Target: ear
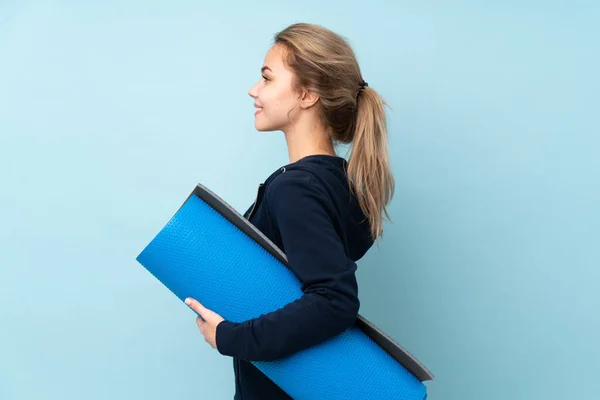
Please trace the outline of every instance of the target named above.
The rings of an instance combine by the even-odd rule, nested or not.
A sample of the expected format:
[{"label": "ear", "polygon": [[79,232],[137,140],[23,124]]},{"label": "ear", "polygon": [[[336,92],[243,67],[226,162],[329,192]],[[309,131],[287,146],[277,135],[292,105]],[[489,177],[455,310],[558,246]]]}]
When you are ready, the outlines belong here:
[{"label": "ear", "polygon": [[300,104],[301,108],[306,109],[311,107],[316,104],[320,97],[316,92],[311,91],[307,89],[303,89],[301,93],[301,100]]}]

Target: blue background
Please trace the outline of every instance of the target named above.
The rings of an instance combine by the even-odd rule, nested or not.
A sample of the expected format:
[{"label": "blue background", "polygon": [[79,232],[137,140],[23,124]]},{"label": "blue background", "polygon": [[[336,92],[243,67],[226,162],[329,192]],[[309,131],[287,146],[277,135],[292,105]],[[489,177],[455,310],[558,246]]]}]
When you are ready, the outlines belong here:
[{"label": "blue background", "polygon": [[283,134],[255,132],[249,88],[260,78],[259,70],[274,33],[297,21],[320,23],[348,38],[357,54],[365,79],[389,102],[390,149],[397,186],[383,240],[359,262],[361,312],[418,357],[437,377],[428,384],[431,400],[596,398],[600,392],[600,289],[600,178],[599,136],[600,6],[594,1],[412,2],[233,2],[104,2],[94,5],[63,1],[3,1],[0,11],[0,399],[228,399],[234,394],[232,364],[201,340],[192,312],[137,263],[134,258],[174,213],[198,181],[205,184],[242,213],[252,203],[258,183],[288,160]]}]

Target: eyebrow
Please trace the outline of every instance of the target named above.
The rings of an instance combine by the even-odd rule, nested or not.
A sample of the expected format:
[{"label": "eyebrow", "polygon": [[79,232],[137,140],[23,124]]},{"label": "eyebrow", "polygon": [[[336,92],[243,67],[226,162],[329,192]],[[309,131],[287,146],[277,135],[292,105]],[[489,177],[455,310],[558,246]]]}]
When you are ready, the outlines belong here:
[{"label": "eyebrow", "polygon": [[272,71],[268,66],[264,66],[261,68],[261,72],[262,74],[265,70],[269,70],[271,73]]}]

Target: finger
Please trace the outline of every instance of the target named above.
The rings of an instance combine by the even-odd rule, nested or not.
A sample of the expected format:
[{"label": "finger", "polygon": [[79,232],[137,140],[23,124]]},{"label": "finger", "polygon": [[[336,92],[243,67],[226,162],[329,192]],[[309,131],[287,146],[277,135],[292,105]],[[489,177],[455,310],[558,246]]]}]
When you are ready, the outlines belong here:
[{"label": "finger", "polygon": [[185,303],[202,316],[208,310],[203,306],[196,300],[192,298],[186,298]]},{"label": "finger", "polygon": [[203,320],[199,317],[197,317],[196,320],[197,325],[201,333],[204,335],[204,333],[206,322],[202,321]]}]

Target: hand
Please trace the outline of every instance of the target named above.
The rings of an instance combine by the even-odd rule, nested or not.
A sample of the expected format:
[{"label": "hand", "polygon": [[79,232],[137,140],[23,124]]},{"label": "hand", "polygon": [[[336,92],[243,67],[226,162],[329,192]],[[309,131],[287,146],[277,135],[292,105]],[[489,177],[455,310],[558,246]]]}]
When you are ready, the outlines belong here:
[{"label": "hand", "polygon": [[200,304],[197,300],[188,297],[184,302],[200,315],[196,317],[196,322],[200,330],[200,332],[204,337],[205,341],[211,345],[215,349],[217,349],[216,342],[216,328],[220,322],[224,321],[224,318]]}]

